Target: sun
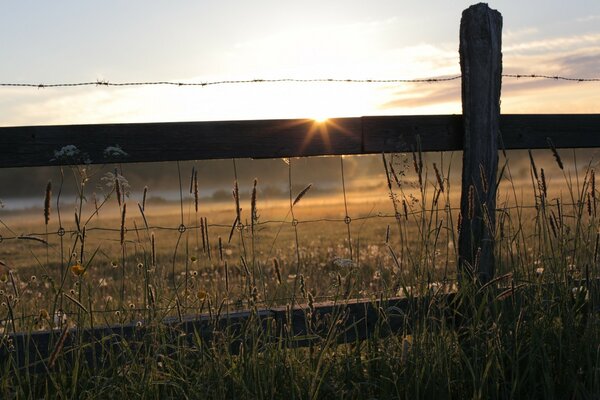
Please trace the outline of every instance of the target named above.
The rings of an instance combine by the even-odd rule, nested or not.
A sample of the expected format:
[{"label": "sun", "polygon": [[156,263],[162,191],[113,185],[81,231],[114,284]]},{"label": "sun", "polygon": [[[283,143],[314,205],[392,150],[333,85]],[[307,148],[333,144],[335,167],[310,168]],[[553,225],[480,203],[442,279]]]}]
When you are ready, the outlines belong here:
[{"label": "sun", "polygon": [[319,124],[324,123],[328,121],[328,117],[327,117],[323,115],[316,115],[311,118],[314,122]]}]

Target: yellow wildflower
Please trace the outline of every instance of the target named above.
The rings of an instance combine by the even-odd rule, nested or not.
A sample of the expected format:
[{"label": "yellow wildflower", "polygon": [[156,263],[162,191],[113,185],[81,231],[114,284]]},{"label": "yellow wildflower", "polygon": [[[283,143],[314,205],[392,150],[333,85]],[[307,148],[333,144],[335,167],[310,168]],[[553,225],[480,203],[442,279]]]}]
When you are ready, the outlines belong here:
[{"label": "yellow wildflower", "polygon": [[48,320],[49,318],[49,314],[47,310],[45,309],[41,309],[39,315],[39,319],[42,320]]},{"label": "yellow wildflower", "polygon": [[197,293],[197,298],[201,301],[203,301],[207,298],[208,294],[207,292],[203,290],[199,290]]},{"label": "yellow wildflower", "polygon": [[80,276],[85,272],[85,268],[81,265],[79,264],[75,264],[71,266],[71,271],[74,275],[79,276]]}]

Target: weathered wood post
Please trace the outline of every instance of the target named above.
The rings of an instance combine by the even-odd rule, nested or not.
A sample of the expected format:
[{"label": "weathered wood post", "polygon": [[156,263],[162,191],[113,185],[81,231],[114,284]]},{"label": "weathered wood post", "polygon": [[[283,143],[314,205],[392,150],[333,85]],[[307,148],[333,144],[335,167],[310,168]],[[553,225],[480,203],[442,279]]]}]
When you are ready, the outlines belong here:
[{"label": "weathered wood post", "polygon": [[472,271],[483,283],[488,281],[494,276],[494,242],[496,195],[496,180],[498,160],[498,148],[497,141],[499,133],[500,99],[502,64],[501,44],[502,16],[498,11],[490,9],[487,4],[479,3],[463,11],[460,27],[460,61],[462,76],[462,104],[464,128],[462,190],[461,195],[461,212],[459,242],[459,276]]}]

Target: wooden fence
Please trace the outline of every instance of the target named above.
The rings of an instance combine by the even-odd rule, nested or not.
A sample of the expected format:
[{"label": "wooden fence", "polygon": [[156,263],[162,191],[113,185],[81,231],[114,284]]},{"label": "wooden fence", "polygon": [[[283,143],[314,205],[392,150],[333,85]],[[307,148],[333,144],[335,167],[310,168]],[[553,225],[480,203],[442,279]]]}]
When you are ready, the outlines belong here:
[{"label": "wooden fence", "polygon": [[[9,127],[0,128],[0,167],[52,166],[85,163],[113,163],[230,158],[265,158],[393,152],[463,150],[462,215],[468,215],[468,196],[475,194],[477,202],[471,223],[463,223],[459,240],[459,272],[474,265],[474,256],[478,256],[478,273],[481,281],[489,281],[494,275],[493,245],[494,213],[484,219],[484,210],[495,210],[495,187],[486,185],[497,172],[498,149],[547,148],[551,142],[557,148],[600,147],[600,115],[500,115],[501,57],[502,15],[483,4],[479,4],[464,11],[460,31],[460,59],[462,74],[463,115],[398,116],[339,118],[320,123],[308,119],[208,122],[119,124]],[[359,326],[361,334],[343,336],[345,341],[366,337],[382,316],[378,311],[383,305],[365,301],[343,305],[349,326]],[[43,360],[48,357],[49,345],[56,339],[57,332],[13,335],[21,361]],[[185,332],[200,331],[202,339],[211,340],[215,327],[231,326],[232,321],[242,322],[254,314],[223,315],[216,325],[209,323],[206,316],[184,321],[165,321],[167,325],[180,324]],[[139,332],[133,325],[100,328],[94,331],[85,331],[81,334],[89,339],[110,333],[125,337],[135,337]],[[297,307],[293,312],[292,335],[307,333],[307,328],[302,307]],[[413,302],[428,301],[424,299],[389,299],[384,305],[404,312],[414,308]],[[318,312],[326,316],[339,309],[340,305],[325,304],[316,306]],[[264,310],[262,314],[282,319],[281,310]]]}]

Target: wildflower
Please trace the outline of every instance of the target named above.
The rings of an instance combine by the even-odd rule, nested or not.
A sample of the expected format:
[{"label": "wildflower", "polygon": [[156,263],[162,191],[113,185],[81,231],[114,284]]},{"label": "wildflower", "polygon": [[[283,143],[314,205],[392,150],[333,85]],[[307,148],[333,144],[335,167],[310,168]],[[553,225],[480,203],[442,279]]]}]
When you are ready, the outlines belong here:
[{"label": "wildflower", "polygon": [[193,263],[197,261],[197,257],[193,256],[192,255],[190,259],[192,263]]},{"label": "wildflower", "polygon": [[207,298],[208,294],[207,292],[203,290],[199,290],[196,295],[199,300],[202,301],[203,301]]},{"label": "wildflower", "polygon": [[134,309],[135,308],[135,304],[133,303],[129,303],[129,307],[130,309]]},{"label": "wildflower", "polygon": [[344,268],[349,268],[353,266],[354,266],[354,264],[353,260],[336,257],[336,258],[333,259],[333,264],[339,267]]},{"label": "wildflower", "polygon": [[192,270],[190,274],[192,274],[190,275],[194,277],[198,275],[198,272],[194,270],[193,272]]},{"label": "wildflower", "polygon": [[42,320],[48,320],[49,318],[49,314],[47,310],[45,309],[41,309],[39,313],[39,319]]},{"label": "wildflower", "polygon": [[114,259],[111,263],[112,268],[117,268],[118,266],[118,264]]},{"label": "wildflower", "polygon": [[139,262],[137,265],[137,267],[138,269],[142,269],[144,265],[143,263]]},{"label": "wildflower", "polygon": [[38,278],[34,275],[32,275],[30,279],[30,280],[32,283],[36,281],[37,279]]},{"label": "wildflower", "polygon": [[85,273],[85,268],[80,264],[75,264],[71,266],[71,271],[74,275],[79,276],[83,275],[84,271]]}]

